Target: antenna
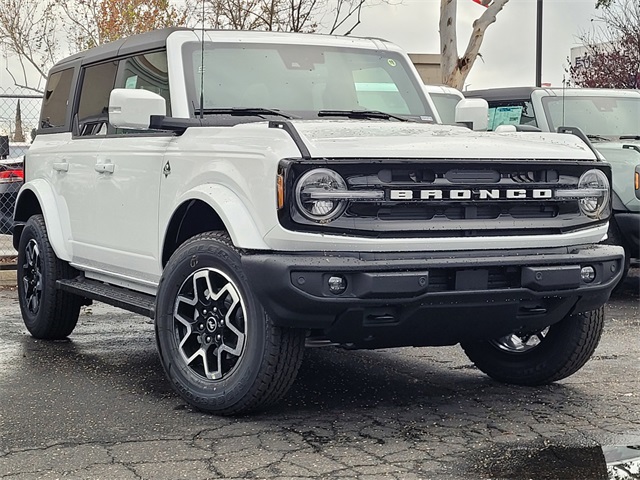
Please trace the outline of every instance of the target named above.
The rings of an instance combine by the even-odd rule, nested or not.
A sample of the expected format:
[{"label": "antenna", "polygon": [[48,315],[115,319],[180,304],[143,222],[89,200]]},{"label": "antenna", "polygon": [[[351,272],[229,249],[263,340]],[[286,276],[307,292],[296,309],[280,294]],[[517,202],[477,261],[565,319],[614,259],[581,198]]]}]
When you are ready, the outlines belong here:
[{"label": "antenna", "polygon": [[565,93],[566,81],[566,77],[567,76],[563,75],[562,88],[562,125],[566,125],[565,120]]},{"label": "antenna", "polygon": [[205,24],[205,0],[201,0],[202,4],[202,14],[201,23],[202,21],[201,30],[201,56],[200,79],[200,119],[203,119],[204,101],[204,46]]}]

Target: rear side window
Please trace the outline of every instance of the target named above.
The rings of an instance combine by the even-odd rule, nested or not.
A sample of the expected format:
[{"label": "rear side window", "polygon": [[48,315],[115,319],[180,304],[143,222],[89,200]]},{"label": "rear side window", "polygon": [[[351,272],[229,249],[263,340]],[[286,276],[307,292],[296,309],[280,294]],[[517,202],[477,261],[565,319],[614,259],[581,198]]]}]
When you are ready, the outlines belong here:
[{"label": "rear side window", "polygon": [[50,74],[44,94],[40,120],[39,124],[41,129],[45,130],[64,127],[67,116],[67,109],[69,105],[69,99],[74,69],[70,68],[65,70],[60,71]]},{"label": "rear side window", "polygon": [[103,135],[107,133],[108,119],[108,107],[110,94],[114,86],[117,67],[117,62],[110,62],[102,64],[85,67],[82,77],[82,84],[80,92],[80,97],[77,115],[78,119],[78,132],[80,136],[91,135]]}]

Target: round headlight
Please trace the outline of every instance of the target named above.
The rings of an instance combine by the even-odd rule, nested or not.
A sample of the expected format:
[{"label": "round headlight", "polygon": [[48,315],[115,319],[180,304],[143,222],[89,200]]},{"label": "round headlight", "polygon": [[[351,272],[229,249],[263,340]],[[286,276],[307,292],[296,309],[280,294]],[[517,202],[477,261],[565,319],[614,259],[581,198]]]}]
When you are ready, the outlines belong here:
[{"label": "round headlight", "polygon": [[[296,203],[301,213],[306,217],[311,220],[319,222],[329,222],[339,217],[344,211],[346,207],[347,201],[340,198],[339,194],[347,191],[347,186],[345,180],[335,171],[328,169],[314,169],[304,174],[299,180],[296,187]],[[334,198],[332,194],[337,194]]]},{"label": "round headlight", "polygon": [[600,218],[609,206],[610,186],[607,176],[601,171],[596,169],[586,171],[580,178],[578,185],[578,190],[593,190],[593,196],[587,196],[580,199],[579,203],[582,213],[591,218]]}]

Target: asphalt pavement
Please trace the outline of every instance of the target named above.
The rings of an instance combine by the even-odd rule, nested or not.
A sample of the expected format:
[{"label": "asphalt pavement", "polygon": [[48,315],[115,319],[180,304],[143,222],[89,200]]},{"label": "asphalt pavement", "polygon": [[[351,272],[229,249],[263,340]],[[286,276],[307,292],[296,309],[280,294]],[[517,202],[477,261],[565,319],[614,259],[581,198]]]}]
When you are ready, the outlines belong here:
[{"label": "asphalt pavement", "polygon": [[15,289],[0,289],[0,478],[16,480],[49,479],[270,479],[455,479],[459,478],[576,479],[640,478],[640,271],[634,268],[623,289],[608,303],[605,333],[593,358],[574,376],[552,385],[538,388],[508,386],[494,382],[473,367],[459,347],[390,349],[378,351],[351,351],[335,348],[309,349],[296,383],[282,403],[264,413],[237,418],[221,418],[193,410],[166,383],[156,352],[152,321],[96,302],[83,310],[78,326],[67,341],[49,342],[32,339],[22,324]]}]

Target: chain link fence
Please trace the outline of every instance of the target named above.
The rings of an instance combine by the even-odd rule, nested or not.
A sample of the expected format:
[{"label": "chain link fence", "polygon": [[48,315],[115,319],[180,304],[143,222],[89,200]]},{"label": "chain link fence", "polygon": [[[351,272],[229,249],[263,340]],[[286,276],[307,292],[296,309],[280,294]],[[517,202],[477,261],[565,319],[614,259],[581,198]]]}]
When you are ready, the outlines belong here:
[{"label": "chain link fence", "polygon": [[19,88],[0,88],[0,270],[16,268],[16,252],[13,248],[11,233],[14,207],[18,191],[23,183],[23,158],[35,136],[42,99],[41,95],[27,94]]}]

